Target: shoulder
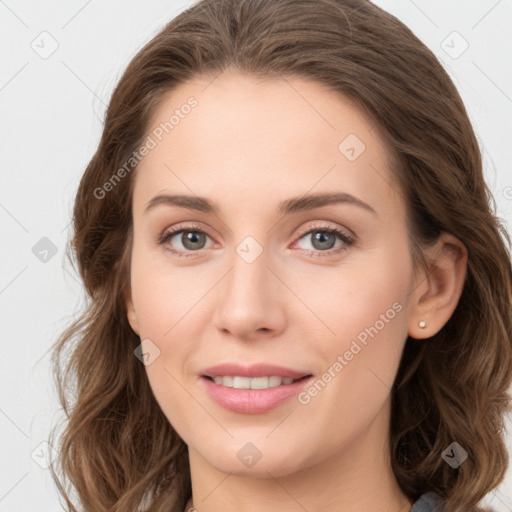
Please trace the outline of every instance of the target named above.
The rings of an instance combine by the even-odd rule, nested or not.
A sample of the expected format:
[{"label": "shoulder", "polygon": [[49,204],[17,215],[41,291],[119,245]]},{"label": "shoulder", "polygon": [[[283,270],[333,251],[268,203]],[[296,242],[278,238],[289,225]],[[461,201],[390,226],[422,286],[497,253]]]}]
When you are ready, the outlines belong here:
[{"label": "shoulder", "polygon": [[[442,506],[442,502],[441,498],[436,492],[430,491],[420,496],[411,509],[410,512],[444,512],[445,508]],[[495,509],[477,506],[467,510],[470,512],[495,512]]]},{"label": "shoulder", "polygon": [[440,498],[436,493],[432,492],[427,492],[422,495],[414,504],[410,512],[442,512],[443,510],[440,504]]}]

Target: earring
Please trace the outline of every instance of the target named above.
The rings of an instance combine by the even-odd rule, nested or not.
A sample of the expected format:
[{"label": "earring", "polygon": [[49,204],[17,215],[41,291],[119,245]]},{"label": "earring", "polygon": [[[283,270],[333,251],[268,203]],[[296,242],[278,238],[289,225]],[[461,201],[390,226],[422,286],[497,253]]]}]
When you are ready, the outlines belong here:
[{"label": "earring", "polygon": [[423,329],[426,328],[426,322],[422,320],[423,321],[421,321],[418,323],[419,327]]}]

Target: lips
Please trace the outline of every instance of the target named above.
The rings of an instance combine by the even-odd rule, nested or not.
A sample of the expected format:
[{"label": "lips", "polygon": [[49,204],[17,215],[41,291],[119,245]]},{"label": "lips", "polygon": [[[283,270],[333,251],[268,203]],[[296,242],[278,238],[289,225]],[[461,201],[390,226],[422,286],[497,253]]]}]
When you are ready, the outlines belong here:
[{"label": "lips", "polygon": [[298,370],[266,363],[258,363],[247,366],[235,363],[225,363],[206,368],[200,372],[201,376],[211,378],[229,376],[236,376],[253,378],[260,377],[268,377],[275,376],[285,378],[291,378],[295,380],[311,375],[311,372]]},{"label": "lips", "polygon": [[233,412],[244,414],[258,414],[267,412],[275,408],[296,396],[313,381],[313,376],[306,376],[289,384],[283,384],[278,386],[265,389],[238,389],[217,384],[208,377],[202,376],[199,381],[200,385],[209,397],[211,399],[223,408]]},{"label": "lips", "polygon": [[225,363],[204,369],[200,375],[200,384],[211,399],[224,408],[233,412],[245,414],[257,414],[266,412],[271,410],[300,393],[304,387],[308,385],[314,377],[308,372],[265,363],[259,363],[248,366],[234,363]]}]

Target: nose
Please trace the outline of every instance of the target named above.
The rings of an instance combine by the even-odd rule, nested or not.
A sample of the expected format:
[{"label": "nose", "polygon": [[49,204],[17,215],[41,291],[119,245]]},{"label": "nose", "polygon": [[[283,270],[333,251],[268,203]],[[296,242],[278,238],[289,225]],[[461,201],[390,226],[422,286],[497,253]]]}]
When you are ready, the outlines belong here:
[{"label": "nose", "polygon": [[263,337],[267,338],[276,336],[284,330],[286,325],[285,303],[292,295],[284,283],[286,279],[277,271],[269,266],[270,262],[264,250],[253,262],[235,253],[231,261],[231,268],[219,284],[216,291],[216,306],[213,320],[216,328],[238,339],[250,341]]}]

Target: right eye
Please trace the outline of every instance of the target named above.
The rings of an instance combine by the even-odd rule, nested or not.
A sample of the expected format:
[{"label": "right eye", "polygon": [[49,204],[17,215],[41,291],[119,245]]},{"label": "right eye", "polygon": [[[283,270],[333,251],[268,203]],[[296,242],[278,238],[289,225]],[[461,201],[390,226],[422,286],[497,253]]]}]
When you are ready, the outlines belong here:
[{"label": "right eye", "polygon": [[[164,245],[168,250],[177,255],[187,257],[194,255],[189,253],[197,252],[204,248],[206,237],[210,238],[199,226],[179,226],[164,230],[166,231],[158,238],[158,243]],[[171,240],[176,238],[177,242],[173,243],[166,243]],[[175,243],[182,246],[177,248],[176,248]]]}]

